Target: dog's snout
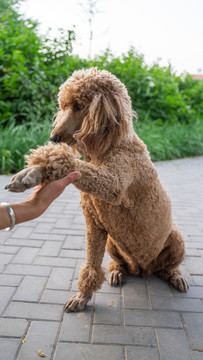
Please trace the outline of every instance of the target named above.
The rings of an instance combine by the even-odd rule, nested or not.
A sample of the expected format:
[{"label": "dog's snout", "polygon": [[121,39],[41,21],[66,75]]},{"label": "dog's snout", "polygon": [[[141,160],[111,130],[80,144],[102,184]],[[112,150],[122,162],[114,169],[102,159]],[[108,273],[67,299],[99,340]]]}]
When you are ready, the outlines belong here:
[{"label": "dog's snout", "polygon": [[57,134],[56,134],[52,136],[51,135],[50,140],[56,143],[59,143],[61,140],[61,136]]}]

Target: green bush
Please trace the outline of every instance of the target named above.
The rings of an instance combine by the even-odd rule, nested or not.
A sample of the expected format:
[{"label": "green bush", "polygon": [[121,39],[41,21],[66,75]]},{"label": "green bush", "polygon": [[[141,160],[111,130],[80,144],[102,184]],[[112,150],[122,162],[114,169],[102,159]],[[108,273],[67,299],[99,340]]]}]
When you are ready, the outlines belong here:
[{"label": "green bush", "polygon": [[[0,16],[0,86],[1,90],[0,97],[0,124],[4,125],[9,122],[15,122],[17,124],[34,121],[40,122],[51,118],[56,110],[58,86],[64,81],[65,72],[70,74],[74,68],[74,63],[77,63],[78,59],[69,60],[69,55],[72,50],[72,42],[74,41],[75,35],[73,31],[65,31],[61,29],[58,37],[50,41],[47,37],[41,38],[37,35],[37,24],[29,20],[23,20],[16,10],[11,6],[19,2],[12,0],[0,0],[0,6],[3,10]],[[71,65],[72,63],[72,68],[68,71],[67,61]]]},{"label": "green bush", "polygon": [[166,123],[161,125],[159,123],[153,122],[135,123],[134,127],[136,132],[139,136],[146,144],[150,153],[151,157],[153,161],[158,161],[202,155],[203,153],[203,121],[196,120],[187,124],[176,123],[170,124]]},{"label": "green bush", "polygon": [[27,124],[26,123],[16,126],[11,123],[5,127],[0,127],[0,136],[1,140],[0,145],[0,173],[14,173],[18,171],[24,167],[24,155],[29,153],[29,149],[35,148],[39,145],[42,145],[49,140],[49,136],[51,129],[51,123],[47,120],[36,125],[34,122]]},{"label": "green bush", "polygon": [[151,67],[147,66],[144,60],[144,56],[138,53],[132,48],[128,53],[116,58],[108,49],[104,55],[93,60],[89,65],[96,65],[100,68],[104,67],[116,75],[126,86],[131,97],[133,106],[137,113],[141,121],[151,121],[168,122],[172,123],[176,122],[187,123],[191,121],[196,121],[196,119],[203,115],[203,82],[193,80],[189,75],[185,76],[177,76],[173,71],[171,66],[165,67],[160,67],[159,64],[155,64]]},{"label": "green bush", "polygon": [[139,120],[135,125],[136,131],[147,144],[153,160],[158,160],[203,154],[203,82],[194,80],[188,75],[177,76],[173,71],[171,66],[161,67],[157,63],[150,67],[145,63],[144,55],[137,53],[132,47],[128,52],[119,57],[114,56],[108,48],[101,56],[97,56],[93,59],[82,59],[72,54],[72,46],[76,36],[73,30],[65,31],[61,29],[55,39],[50,40],[48,35],[43,37],[38,35],[36,22],[24,19],[19,15],[17,7],[20,0],[0,0],[0,90],[0,169],[0,173],[16,172],[22,168],[24,162],[23,157],[28,150],[44,143],[49,137],[51,119],[57,110],[57,95],[59,87],[75,69],[87,68],[95,65],[100,69],[105,68],[117,76],[125,84],[132,99],[133,108],[138,112]]},{"label": "green bush", "polygon": [[[170,124],[166,123],[161,125],[156,122],[141,122],[139,121],[134,123],[134,127],[136,132],[142,140],[146,143],[152,159],[154,161],[165,160],[198,155],[203,155],[203,121],[196,121],[185,124],[178,123]],[[0,173],[14,173],[20,170],[24,167],[24,154],[29,154],[29,149],[34,148],[45,143],[49,140],[49,136],[51,129],[51,124],[49,121],[45,121],[37,125],[33,122],[29,124],[24,124],[16,126],[10,125],[4,128],[0,128],[0,136],[1,140],[0,145]]]}]

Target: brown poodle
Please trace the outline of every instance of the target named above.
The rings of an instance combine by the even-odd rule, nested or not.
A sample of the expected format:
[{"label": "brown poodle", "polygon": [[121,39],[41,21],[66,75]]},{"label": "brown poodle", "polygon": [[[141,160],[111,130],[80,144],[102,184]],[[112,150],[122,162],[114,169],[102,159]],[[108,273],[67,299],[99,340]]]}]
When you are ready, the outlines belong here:
[{"label": "brown poodle", "polygon": [[[142,274],[147,275],[154,273],[158,276],[169,281],[172,285],[184,293],[188,287],[187,281],[183,278],[179,265],[184,257],[184,241],[172,220],[170,199],[161,184],[156,169],[152,163],[145,144],[141,141],[134,131],[132,122],[133,114],[130,98],[124,85],[113,75],[107,71],[92,69],[75,71],[69,79],[60,87],[59,96],[60,109],[55,120],[51,136],[51,140],[59,144],[49,144],[32,151],[31,155],[27,156],[28,168],[24,169],[13,178],[10,185],[10,191],[22,191],[41,182],[45,184],[49,182],[63,177],[70,172],[76,170],[80,171],[83,176],[73,184],[81,191],[81,203],[86,222],[87,262],[81,270],[78,285],[79,292],[66,303],[66,311],[82,310],[94,292],[100,288],[105,278],[105,273],[101,266],[106,247],[112,259],[109,264],[109,274],[108,281],[110,285],[117,285],[121,280],[122,274]],[[76,157],[76,151],[84,157],[84,161]]]}]

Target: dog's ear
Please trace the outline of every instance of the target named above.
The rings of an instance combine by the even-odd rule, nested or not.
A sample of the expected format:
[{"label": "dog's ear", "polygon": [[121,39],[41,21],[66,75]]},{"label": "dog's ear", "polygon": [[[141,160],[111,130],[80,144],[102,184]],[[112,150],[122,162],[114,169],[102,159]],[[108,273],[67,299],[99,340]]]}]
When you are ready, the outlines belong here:
[{"label": "dog's ear", "polygon": [[81,144],[85,151],[87,151],[90,155],[91,153],[98,154],[102,154],[106,152],[111,145],[117,145],[120,141],[129,131],[129,126],[132,116],[131,103],[129,107],[129,100],[125,104],[125,99],[120,99],[118,95],[110,93],[106,94],[100,93],[96,93],[93,98],[90,104],[88,113],[84,119],[82,126],[80,130],[77,134],[77,139]]}]

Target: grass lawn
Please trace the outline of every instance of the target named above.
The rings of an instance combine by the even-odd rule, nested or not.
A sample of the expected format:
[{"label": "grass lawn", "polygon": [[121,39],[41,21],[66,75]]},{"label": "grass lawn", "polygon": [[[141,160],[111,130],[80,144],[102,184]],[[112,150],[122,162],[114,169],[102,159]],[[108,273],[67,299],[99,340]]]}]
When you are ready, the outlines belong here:
[{"label": "grass lawn", "polygon": [[[156,161],[203,155],[203,121],[199,120],[188,124],[183,124],[179,123],[171,124],[166,123],[161,125],[155,122],[141,123],[141,121],[134,123],[134,128],[138,135],[147,145],[153,161]],[[35,148],[39,145],[42,145],[49,140],[49,136],[51,129],[51,123],[48,121],[40,124],[32,123],[29,125],[9,126],[0,129],[0,136],[1,140],[0,145],[0,173],[3,174],[14,173],[20,170],[24,167],[24,155],[29,153],[29,148]]]}]

